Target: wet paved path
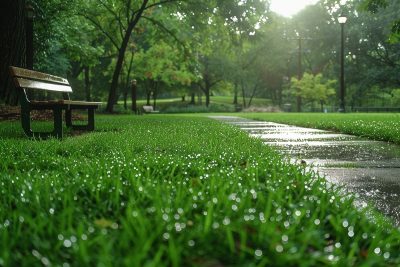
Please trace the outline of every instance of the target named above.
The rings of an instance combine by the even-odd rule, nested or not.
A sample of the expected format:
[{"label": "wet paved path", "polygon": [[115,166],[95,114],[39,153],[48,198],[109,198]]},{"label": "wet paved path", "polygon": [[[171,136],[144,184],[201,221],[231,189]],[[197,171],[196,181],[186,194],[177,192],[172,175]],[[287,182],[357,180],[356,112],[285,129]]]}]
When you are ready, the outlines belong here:
[{"label": "wet paved path", "polygon": [[319,173],[323,173],[329,181],[344,185],[349,191],[354,192],[358,195],[358,204],[363,205],[371,200],[380,211],[394,219],[396,224],[400,226],[400,146],[383,142],[373,141],[350,135],[340,134],[322,130],[312,129],[269,122],[264,122],[235,117],[223,116],[213,116],[212,118],[235,125],[248,132],[251,136],[261,138],[265,144],[271,145],[293,161],[305,161],[308,166],[314,166]]}]

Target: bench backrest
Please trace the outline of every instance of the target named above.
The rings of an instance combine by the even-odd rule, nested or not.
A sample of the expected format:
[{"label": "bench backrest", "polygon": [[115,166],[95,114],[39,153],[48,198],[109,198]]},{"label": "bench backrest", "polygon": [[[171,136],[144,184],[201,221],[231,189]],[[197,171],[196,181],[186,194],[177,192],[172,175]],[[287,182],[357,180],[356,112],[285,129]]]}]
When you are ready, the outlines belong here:
[{"label": "bench backrest", "polygon": [[63,93],[72,93],[72,89],[69,84],[68,80],[61,77],[56,76],[43,73],[26,69],[15,67],[10,67],[11,74],[14,79],[15,85],[17,88],[28,89],[33,89],[49,91],[53,91]]}]

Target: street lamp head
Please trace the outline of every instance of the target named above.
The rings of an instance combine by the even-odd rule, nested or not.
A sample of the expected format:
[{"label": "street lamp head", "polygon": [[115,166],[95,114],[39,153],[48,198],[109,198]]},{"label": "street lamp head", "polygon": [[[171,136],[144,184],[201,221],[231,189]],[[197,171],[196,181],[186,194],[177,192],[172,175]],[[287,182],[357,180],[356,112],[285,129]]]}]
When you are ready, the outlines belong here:
[{"label": "street lamp head", "polygon": [[345,24],[347,20],[347,17],[343,15],[342,15],[338,17],[338,22],[341,24]]}]

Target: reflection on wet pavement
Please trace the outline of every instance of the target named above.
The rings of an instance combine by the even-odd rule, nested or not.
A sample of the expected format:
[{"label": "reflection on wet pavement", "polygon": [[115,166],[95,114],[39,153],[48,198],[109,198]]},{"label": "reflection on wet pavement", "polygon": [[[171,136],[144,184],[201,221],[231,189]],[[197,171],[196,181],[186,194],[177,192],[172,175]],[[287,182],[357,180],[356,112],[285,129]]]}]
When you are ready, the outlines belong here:
[{"label": "reflection on wet pavement", "polygon": [[235,125],[248,132],[251,136],[260,138],[267,144],[276,147],[284,156],[289,156],[292,162],[304,161],[315,170],[324,174],[329,181],[343,185],[348,190],[359,196],[358,203],[373,202],[381,212],[393,218],[396,224],[400,226],[400,146],[383,142],[369,140],[354,136],[313,129],[268,122],[263,122],[228,116],[214,116],[213,118]]}]

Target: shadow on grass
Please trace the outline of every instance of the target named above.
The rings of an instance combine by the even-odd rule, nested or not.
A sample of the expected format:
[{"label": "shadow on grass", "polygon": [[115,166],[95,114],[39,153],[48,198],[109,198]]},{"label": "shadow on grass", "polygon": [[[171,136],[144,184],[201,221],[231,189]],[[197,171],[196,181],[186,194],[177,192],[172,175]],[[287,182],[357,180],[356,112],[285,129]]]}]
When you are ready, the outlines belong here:
[{"label": "shadow on grass", "polygon": [[[29,138],[25,134],[22,128],[20,121],[0,121],[0,139],[24,139],[28,140]],[[105,128],[105,129],[100,128],[93,131],[76,130],[72,130],[64,126],[63,131],[64,138],[75,137],[87,134],[97,132],[121,132],[121,129],[112,128],[112,129]],[[33,131],[42,132],[51,132],[53,129],[53,122],[33,121],[32,126]]]}]

